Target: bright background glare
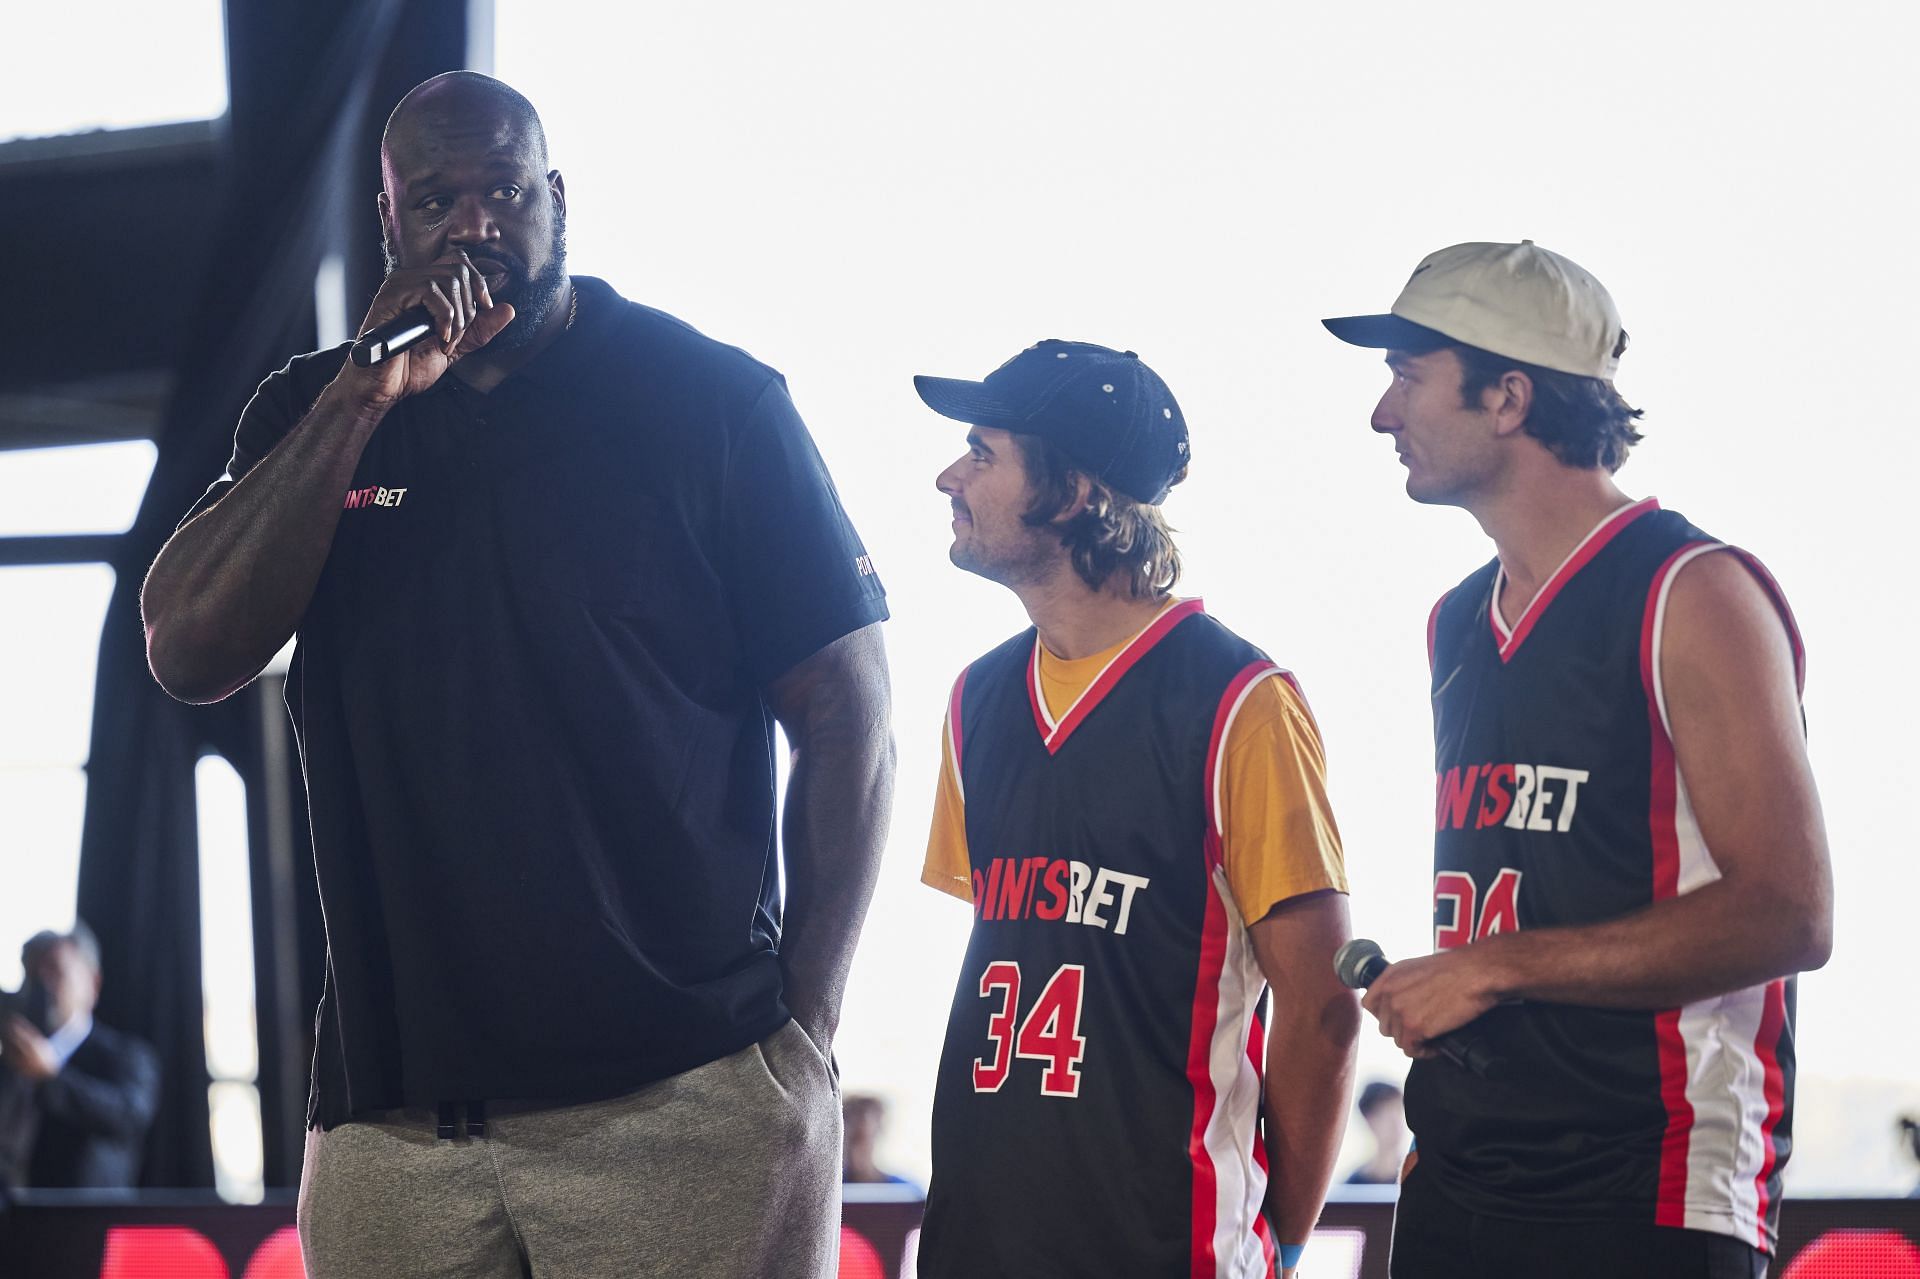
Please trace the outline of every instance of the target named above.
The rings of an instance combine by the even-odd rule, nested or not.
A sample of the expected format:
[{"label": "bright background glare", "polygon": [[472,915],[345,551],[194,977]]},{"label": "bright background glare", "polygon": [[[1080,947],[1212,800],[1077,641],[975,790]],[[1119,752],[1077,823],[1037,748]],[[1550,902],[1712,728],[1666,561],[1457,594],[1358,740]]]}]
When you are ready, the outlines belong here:
[{"label": "bright background glare", "polygon": [[213,118],[225,113],[227,100],[222,0],[66,0],[58,4],[7,4],[0,47],[0,140]]},{"label": "bright background glare", "polygon": [[[612,6],[587,0],[499,0],[497,71],[539,105],[568,185],[573,264],[784,369],[890,590],[902,786],[892,840],[837,1046],[848,1084],[894,1102],[888,1153],[899,1170],[924,1176],[932,1078],[969,912],[918,883],[944,693],[961,665],[1026,623],[1013,597],[946,564],[947,515],[931,479],[961,448],[961,428],[924,410],[909,386],[914,371],[977,377],[1039,337],[1080,338],[1138,350],[1174,387],[1194,431],[1194,475],[1168,502],[1191,571],[1182,589],[1300,674],[1323,726],[1354,887],[1354,926],[1398,955],[1430,948],[1431,761],[1422,636],[1431,601],[1491,553],[1469,517],[1410,504],[1389,447],[1365,426],[1385,371],[1319,329],[1319,316],[1383,309],[1423,253],[1460,240],[1533,238],[1589,266],[1613,291],[1635,340],[1619,384],[1648,414],[1648,438],[1621,479],[1762,556],[1798,607],[1811,656],[1807,709],[1839,879],[1838,948],[1829,968],[1802,980],[1795,1191],[1905,1191],[1914,1175],[1895,1145],[1894,1113],[1920,1105],[1920,1028],[1896,995],[1919,882],[1908,795],[1916,705],[1907,651],[1920,611],[1908,581],[1905,457],[1920,259],[1913,249],[1920,98],[1909,62],[1920,28],[1912,5],[1413,3],[1315,6],[1019,3]],[[1398,1077],[1404,1063],[1368,1030],[1361,1077]]]}]

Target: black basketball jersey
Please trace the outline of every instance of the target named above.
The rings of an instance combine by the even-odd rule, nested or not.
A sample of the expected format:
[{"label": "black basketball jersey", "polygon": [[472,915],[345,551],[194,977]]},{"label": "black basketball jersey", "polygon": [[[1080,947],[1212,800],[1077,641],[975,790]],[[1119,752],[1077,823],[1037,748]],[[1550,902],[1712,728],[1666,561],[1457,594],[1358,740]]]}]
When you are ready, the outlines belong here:
[{"label": "black basketball jersey", "polygon": [[[1721,874],[1696,825],[1670,739],[1659,667],[1665,606],[1675,574],[1696,555],[1722,551],[1740,556],[1771,594],[1800,659],[1799,639],[1784,599],[1764,567],[1648,499],[1615,512],[1581,543],[1509,629],[1496,605],[1503,579],[1497,559],[1466,579],[1437,604],[1429,624],[1436,748],[1435,938],[1440,950],[1510,929],[1599,923],[1698,888]],[[1477,1025],[1505,1066],[1494,1079],[1480,1079],[1442,1060],[1418,1060],[1409,1077],[1405,1102],[1424,1170],[1463,1207],[1492,1215],[1637,1221],[1730,1234],[1771,1252],[1791,1127],[1794,983],[1784,979],[1673,1009],[1647,1013],[1523,1001],[1494,1008]]]},{"label": "black basketball jersey", "polygon": [[1222,868],[1215,794],[1231,718],[1258,680],[1287,674],[1188,600],[1171,607],[1115,658],[1056,723],[1039,688],[1037,635],[1030,629],[971,664],[954,687],[949,739],[962,788],[976,919],[951,1010],[933,1114],[933,1170],[919,1259],[922,1279],[982,1279],[1004,1276],[1241,1278],[1271,1274],[1273,1246],[1263,1213],[1267,1168],[1261,1128],[1265,985]]}]

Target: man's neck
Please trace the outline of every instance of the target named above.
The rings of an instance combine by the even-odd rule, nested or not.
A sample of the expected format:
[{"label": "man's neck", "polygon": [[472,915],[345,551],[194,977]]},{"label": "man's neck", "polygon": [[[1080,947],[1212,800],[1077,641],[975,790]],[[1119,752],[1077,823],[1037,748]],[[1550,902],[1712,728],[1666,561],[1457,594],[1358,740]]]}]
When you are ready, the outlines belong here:
[{"label": "man's neck", "polygon": [[1116,573],[1099,591],[1089,587],[1068,565],[1047,581],[1014,588],[1049,653],[1066,660],[1085,658],[1109,649],[1143,630],[1168,603],[1167,597],[1134,598],[1122,584],[1122,575]]},{"label": "man's neck", "polygon": [[477,391],[489,392],[555,342],[569,326],[569,317],[574,314],[574,284],[569,276],[564,286],[559,292],[534,338],[525,345],[492,355],[484,348],[453,365],[449,372]]},{"label": "man's neck", "polygon": [[1566,467],[1547,456],[1545,464],[1529,468],[1533,473],[1518,477],[1502,493],[1468,508],[1493,540],[1507,581],[1501,608],[1510,623],[1523,610],[1567,557],[1607,516],[1630,502],[1605,470]]}]

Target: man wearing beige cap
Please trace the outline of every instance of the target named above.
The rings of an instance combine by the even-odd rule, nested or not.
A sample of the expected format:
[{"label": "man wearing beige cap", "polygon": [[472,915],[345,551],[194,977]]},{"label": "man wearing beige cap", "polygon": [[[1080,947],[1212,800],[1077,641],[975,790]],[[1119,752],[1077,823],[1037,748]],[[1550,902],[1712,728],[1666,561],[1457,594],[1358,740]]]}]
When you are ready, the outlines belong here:
[{"label": "man wearing beige cap", "polygon": [[1630,500],[1612,478],[1640,437],[1613,380],[1628,338],[1607,290],[1576,263],[1529,243],[1453,245],[1420,262],[1388,314],[1325,320],[1343,341],[1384,350],[1392,380],[1370,423],[1393,441],[1415,501],[1465,507],[1493,539],[1497,556],[1441,598],[1427,622],[1436,746],[1435,954],[1387,966],[1363,1004],[1412,1058],[1405,1105],[1416,1140],[1396,1212],[1393,1276],[1761,1276],[1775,1243],[1781,1171],[1791,1146],[1794,973],[1822,966],[1830,952],[1831,882],[1822,816],[1805,752],[1799,699],[1804,659],[1785,597],[1754,557],[1713,539],[1652,499]]}]

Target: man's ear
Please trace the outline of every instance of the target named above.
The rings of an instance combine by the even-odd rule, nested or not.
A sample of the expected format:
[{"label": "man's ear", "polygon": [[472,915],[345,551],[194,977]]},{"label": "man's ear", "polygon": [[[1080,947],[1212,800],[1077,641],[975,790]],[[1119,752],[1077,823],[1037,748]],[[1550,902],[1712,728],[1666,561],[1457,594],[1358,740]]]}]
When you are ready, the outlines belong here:
[{"label": "man's ear", "polygon": [[1499,380],[1483,394],[1483,406],[1493,417],[1496,435],[1506,437],[1521,431],[1530,413],[1534,392],[1534,386],[1529,374],[1513,368],[1504,373]]},{"label": "man's ear", "polygon": [[566,215],[566,205],[565,186],[563,177],[559,170],[555,169],[548,172],[546,177],[551,197],[554,203],[557,215],[563,219]]}]

